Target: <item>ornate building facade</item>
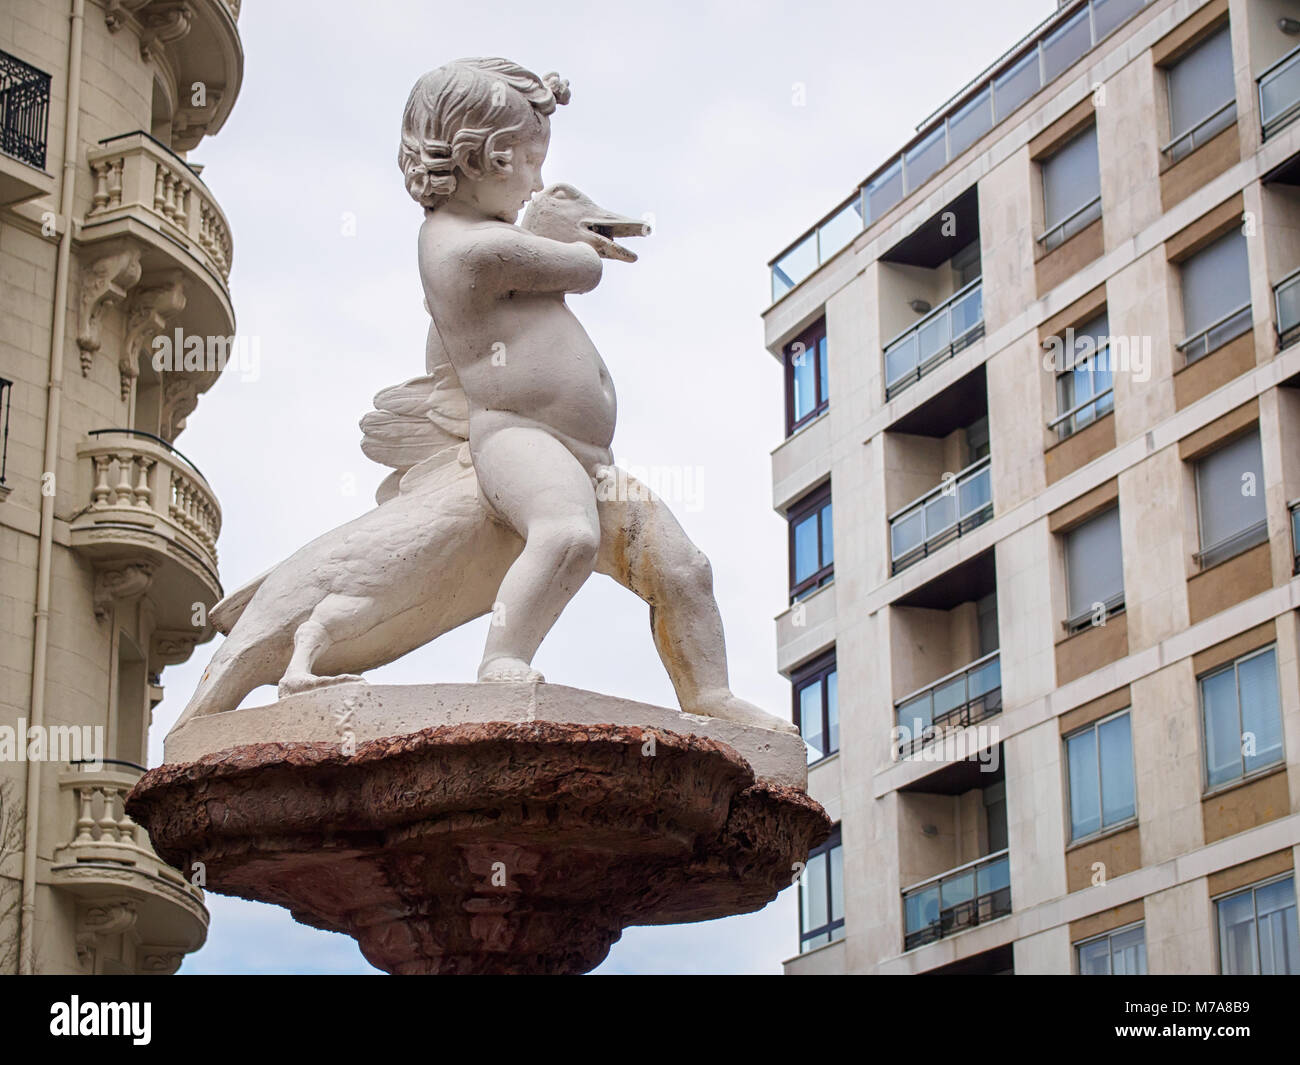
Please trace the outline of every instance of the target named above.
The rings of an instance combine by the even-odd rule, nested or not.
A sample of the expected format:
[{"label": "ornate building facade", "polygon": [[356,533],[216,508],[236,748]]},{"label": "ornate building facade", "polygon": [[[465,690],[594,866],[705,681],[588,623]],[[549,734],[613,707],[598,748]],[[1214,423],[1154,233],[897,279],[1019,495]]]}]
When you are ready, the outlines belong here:
[{"label": "ornate building facade", "polygon": [[151,713],[163,696],[162,675],[213,634],[206,613],[221,595],[216,548],[222,513],[212,486],[176,446],[188,418],[226,365],[236,328],[228,281],[232,255],[230,227],[190,153],[226,122],[241,87],[243,62],[236,0],[6,0],[0,20],[0,555],[0,973],[169,973],[204,942],[209,922],[198,875],[182,875],[159,860],[122,801],[146,764]]}]

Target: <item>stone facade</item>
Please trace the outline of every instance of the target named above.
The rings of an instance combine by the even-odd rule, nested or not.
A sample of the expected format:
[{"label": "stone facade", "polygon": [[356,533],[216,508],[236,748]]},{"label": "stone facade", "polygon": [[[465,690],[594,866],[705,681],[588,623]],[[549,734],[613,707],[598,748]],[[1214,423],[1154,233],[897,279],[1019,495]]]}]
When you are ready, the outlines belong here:
[{"label": "stone facade", "polygon": [[[1215,896],[1293,871],[1300,846],[1300,670],[1291,504],[1300,494],[1300,348],[1277,313],[1300,262],[1300,121],[1265,124],[1258,79],[1300,44],[1279,22],[1295,9],[1280,0],[1156,0],[1114,5],[1132,12],[1054,75],[1051,51],[1069,26],[1103,18],[1099,4],[1066,3],[1042,33],[1042,85],[887,209],[869,213],[860,233],[801,277],[764,314],[766,347],[788,364],[791,342],[824,318],[830,394],[828,410],[796,428],[773,453],[774,506],[782,514],[829,479],[834,505],[834,578],[776,618],[779,670],[799,685],[801,667],[834,651],[838,669],[839,750],[810,767],[809,792],[841,826],[843,930],[787,962],[787,973],[1077,972],[1079,942],[1142,922],[1147,972],[1221,972]],[[1275,647],[1283,756],[1221,787],[1208,786],[1200,677],[1263,647]],[[991,731],[975,743],[997,775],[973,775],[960,763],[898,757],[893,736],[898,703],[976,661],[996,662],[1001,681],[966,711]],[[1125,709],[1130,720],[1137,814],[1073,842],[1065,736]],[[1265,528],[1222,559],[1202,556],[1195,463],[1250,430],[1259,431]],[[1045,342],[1106,311],[1111,338],[1129,338],[1150,365],[1115,369],[1110,406],[1066,436],[1055,424],[1062,413],[1054,369],[1044,365]],[[1187,259],[1225,233],[1245,235],[1250,307],[1238,336],[1189,359],[1183,288]],[[1235,120],[1175,160],[1166,81],[1170,67],[1224,26],[1229,27]],[[952,254],[978,239],[983,323],[897,388],[885,366],[895,339],[958,291]],[[979,459],[970,447],[985,416],[991,504],[899,565],[890,534],[910,503]],[[1069,533],[1118,503],[1124,610],[1115,603],[1069,632]],[[1043,173],[1055,152],[1091,126],[1099,149],[1100,217],[1047,248]],[[976,906],[944,906],[943,926],[907,929],[903,897],[941,876],[1005,851],[1006,889],[985,862]],[[991,601],[997,608],[991,651],[976,614]],[[989,69],[996,91],[1025,48]],[[980,89],[978,84],[947,109],[951,118]],[[963,233],[944,232],[945,212]]]},{"label": "stone facade", "polygon": [[[0,838],[0,971],[55,973],[171,972],[206,939],[208,918],[200,888],[156,858],[145,834],[126,817],[122,803],[147,758],[147,734],[165,666],[183,661],[213,633],[205,612],[221,597],[216,550],[221,511],[212,487],[175,446],[186,420],[226,363],[219,353],[236,331],[229,287],[232,237],[220,207],[187,155],[225,122],[241,86],[243,59],[234,0],[195,0],[179,5],[136,0],[12,0],[0,15],[0,41],[9,113],[21,112],[27,138],[0,153],[0,376],[8,428],[0,503],[0,723],[23,745],[20,723],[52,738],[44,761],[20,760],[0,742],[0,822],[13,830]],[[203,340],[204,358],[156,367],[154,339],[177,331]],[[52,728],[74,726],[84,745],[53,749]]]}]

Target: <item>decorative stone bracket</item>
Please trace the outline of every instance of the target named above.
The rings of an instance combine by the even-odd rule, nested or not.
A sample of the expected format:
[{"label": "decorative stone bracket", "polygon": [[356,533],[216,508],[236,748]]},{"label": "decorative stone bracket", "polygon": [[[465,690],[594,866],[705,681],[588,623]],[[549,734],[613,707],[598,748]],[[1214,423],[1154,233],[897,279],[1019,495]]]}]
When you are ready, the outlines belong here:
[{"label": "decorative stone bracket", "polygon": [[84,270],[79,308],[77,341],[80,351],[82,375],[88,377],[95,353],[100,350],[100,321],[105,307],[125,300],[128,292],[139,282],[141,275],[140,252],[135,249],[127,249],[104,256],[96,260]]},{"label": "decorative stone bracket", "polygon": [[135,903],[129,900],[118,900],[86,907],[79,912],[76,928],[76,944],[78,959],[83,967],[93,967],[94,956],[100,938],[121,934],[135,927],[138,916]]},{"label": "decorative stone bracket", "polygon": [[140,596],[149,588],[155,567],[149,562],[138,562],[111,569],[96,570],[93,598],[95,616],[101,620],[106,618],[115,602],[127,600]]},{"label": "decorative stone bracket", "polygon": [[122,400],[126,400],[139,373],[139,360],[156,337],[165,331],[168,320],[184,310],[187,300],[182,272],[178,270],[171,273],[165,284],[138,291],[131,299],[125,343],[119,362]]}]

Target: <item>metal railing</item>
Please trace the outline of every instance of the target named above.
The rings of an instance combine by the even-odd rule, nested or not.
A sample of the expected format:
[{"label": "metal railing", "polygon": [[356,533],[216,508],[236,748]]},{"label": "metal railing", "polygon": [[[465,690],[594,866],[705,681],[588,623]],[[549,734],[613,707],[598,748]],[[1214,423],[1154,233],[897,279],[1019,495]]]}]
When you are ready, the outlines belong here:
[{"label": "metal railing", "polygon": [[1252,326],[1251,307],[1249,302],[1241,307],[1227,313],[1204,328],[1176,345],[1176,349],[1183,354],[1186,365],[1196,361],[1246,332]]},{"label": "metal railing", "polygon": [[1300,46],[1297,46],[1258,76],[1257,80],[1262,131],[1262,135],[1266,139],[1300,115]]},{"label": "metal railing", "polygon": [[[1125,607],[1125,597],[1122,591],[1091,607],[1085,609],[1066,619],[1062,624],[1068,634],[1072,635],[1094,626],[1104,624],[1106,619],[1115,614],[1122,612]],[[1101,621],[1094,621],[1100,607]]]},{"label": "metal railing", "polygon": [[1167,155],[1171,163],[1180,160],[1230,126],[1236,121],[1236,99],[1231,99],[1188,130],[1173,139],[1161,149],[1162,154]]},{"label": "metal railing", "polygon": [[1044,251],[1050,251],[1060,246],[1065,240],[1081,231],[1101,216],[1101,197],[1099,193],[1095,198],[1080,206],[1044,232],[1036,240],[1044,245]]},{"label": "metal railing", "polygon": [[[1092,423],[1105,414],[1113,410],[1113,388],[1107,388],[1059,415],[1048,423],[1049,430],[1057,431],[1060,439],[1066,439],[1083,427]],[[1093,408],[1092,416],[1085,421],[1080,422],[1077,417],[1089,408]]]},{"label": "metal railing", "polygon": [[1293,551],[1293,575],[1300,574],[1300,500],[1295,500],[1288,505]]},{"label": "metal railing", "polygon": [[983,335],[982,293],[982,278],[977,278],[958,291],[916,323],[893,338],[884,346],[884,360],[887,400],[918,380],[938,365]]},{"label": "metal railing", "polygon": [[967,149],[1148,4],[1151,0],[1076,0],[1061,7],[917,127],[917,136],[860,184],[857,190],[770,261],[773,303],[800,284],[826,261]]},{"label": "metal railing", "polygon": [[1280,344],[1284,349],[1300,337],[1300,269],[1297,269],[1277,283],[1274,287],[1274,295],[1277,326]]},{"label": "metal railing", "polygon": [[909,950],[1007,915],[1012,911],[1009,875],[1009,851],[1004,849],[924,881],[903,891],[905,939],[904,949]]},{"label": "metal railing", "polygon": [[51,79],[50,75],[0,50],[0,152],[38,169],[44,170],[46,162]]},{"label": "metal railing", "polygon": [[991,480],[991,456],[985,456],[929,491],[890,517],[891,565],[893,575],[917,562],[939,547],[981,525],[992,517]]},{"label": "metal railing", "polygon": [[970,725],[1000,713],[1002,706],[999,650],[989,654],[909,695],[895,702],[897,724],[907,733],[900,733],[898,757],[906,757],[949,731]]},{"label": "metal railing", "polygon": [[87,435],[94,438],[104,435],[123,435],[136,438],[151,440],[187,464],[198,476],[206,478],[196,464],[164,438],[142,430],[123,428],[106,428],[89,431]]},{"label": "metal railing", "polygon": [[1198,568],[1206,569],[1258,545],[1268,540],[1267,518],[1265,518],[1204,548],[1193,556]]}]

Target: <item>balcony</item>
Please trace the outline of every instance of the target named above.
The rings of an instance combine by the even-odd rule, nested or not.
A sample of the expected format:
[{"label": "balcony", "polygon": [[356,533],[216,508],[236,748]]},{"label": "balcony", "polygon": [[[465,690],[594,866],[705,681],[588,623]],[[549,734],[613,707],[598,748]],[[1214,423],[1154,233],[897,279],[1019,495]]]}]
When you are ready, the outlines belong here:
[{"label": "balcony", "polygon": [[54,177],[45,173],[50,95],[50,75],[0,50],[0,205],[9,205],[53,193]]},{"label": "balcony", "polygon": [[1146,6],[1149,0],[1067,0],[1056,12],[919,126],[917,136],[900,152],[871,174],[848,198],[770,262],[772,299],[774,303],[801,283],[851,241],[984,136]]},{"label": "balcony", "polygon": [[907,757],[948,732],[974,724],[1000,713],[1002,705],[999,651],[993,651],[960,670],[946,676],[895,703],[896,715],[902,737],[898,751],[900,757]]},{"label": "balcony", "polygon": [[950,478],[890,517],[891,573],[896,574],[926,557],[936,549],[981,525],[992,517],[991,482],[991,456],[986,456]]},{"label": "balcony", "polygon": [[1266,69],[1257,79],[1263,138],[1267,139],[1300,115],[1300,45]]},{"label": "balcony", "polygon": [[144,770],[140,766],[106,762],[102,770],[71,766],[59,779],[66,843],[55,848],[49,874],[54,887],[76,898],[78,909],[78,953],[92,972],[120,971],[106,968],[97,956],[101,936],[129,938],[133,949],[112,952],[121,956],[112,960],[130,973],[174,973],[185,955],[200,948],[206,938],[209,917],[201,890],[155,854],[145,832],[125,814],[124,799]]},{"label": "balcony", "polygon": [[151,578],[150,592],[155,604],[159,629],[188,633],[192,642],[202,634],[191,621],[195,603],[211,606],[221,597],[216,542],[221,527],[221,511],[214,493],[199,470],[167,441],[136,430],[107,429],[91,432],[89,440],[79,446],[78,490],[83,506],[70,522],[71,545],[103,570],[137,565]]},{"label": "balcony", "polygon": [[917,884],[903,891],[905,930],[904,950],[909,950],[1011,914],[1011,898],[1009,876],[1009,852],[1005,849]]},{"label": "balcony", "polygon": [[983,335],[982,296],[982,281],[977,279],[961,289],[915,324],[886,344],[884,349],[886,398],[890,399]]},{"label": "balcony", "polygon": [[1300,269],[1296,269],[1274,287],[1274,294],[1277,326],[1281,348],[1286,348],[1300,338]]}]

